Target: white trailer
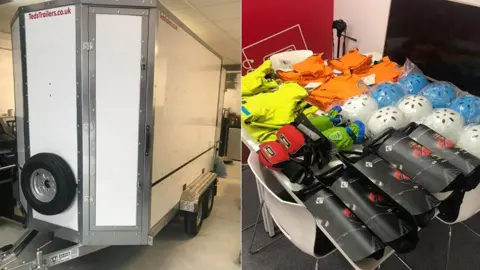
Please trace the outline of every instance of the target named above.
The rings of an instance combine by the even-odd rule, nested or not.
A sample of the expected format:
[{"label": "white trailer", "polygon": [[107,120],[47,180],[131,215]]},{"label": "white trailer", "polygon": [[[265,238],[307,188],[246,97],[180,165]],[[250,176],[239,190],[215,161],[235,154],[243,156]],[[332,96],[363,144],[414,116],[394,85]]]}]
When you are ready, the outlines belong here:
[{"label": "white trailer", "polygon": [[74,243],[72,247],[45,255],[38,248],[36,261],[20,264],[34,269],[44,269],[111,245],[152,245],[153,238],[174,216],[179,209],[185,213],[185,230],[194,236],[213,206],[217,178],[213,170],[218,138],[219,102],[222,98],[222,58],[155,0],[65,0],[36,4],[19,8],[12,21],[12,41],[14,65],[15,96],[20,194],[20,201],[27,213],[27,224],[29,231],[10,248],[0,253],[0,267],[10,267],[24,247],[39,232],[47,232],[54,236]]}]

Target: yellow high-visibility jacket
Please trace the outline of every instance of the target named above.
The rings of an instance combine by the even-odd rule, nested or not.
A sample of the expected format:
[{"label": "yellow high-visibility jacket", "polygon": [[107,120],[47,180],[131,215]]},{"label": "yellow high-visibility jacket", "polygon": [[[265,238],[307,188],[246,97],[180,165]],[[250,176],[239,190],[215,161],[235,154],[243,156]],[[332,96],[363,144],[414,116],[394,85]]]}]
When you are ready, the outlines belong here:
[{"label": "yellow high-visibility jacket", "polygon": [[276,80],[270,79],[265,79],[266,75],[273,73],[272,64],[271,60],[267,60],[260,66],[255,70],[249,73],[242,77],[242,88],[241,90],[242,96],[251,96],[263,92],[267,92],[277,88],[278,84]]},{"label": "yellow high-visibility jacket", "polygon": [[302,112],[308,116],[312,115],[319,109],[315,107],[306,108],[307,103],[302,100],[308,95],[306,90],[295,82],[289,82],[282,85],[278,90],[271,92],[260,93],[256,95],[244,97],[242,99],[241,115],[242,125],[247,132],[255,139],[259,142],[273,141],[276,140],[276,131],[285,125],[291,123],[298,114]]}]

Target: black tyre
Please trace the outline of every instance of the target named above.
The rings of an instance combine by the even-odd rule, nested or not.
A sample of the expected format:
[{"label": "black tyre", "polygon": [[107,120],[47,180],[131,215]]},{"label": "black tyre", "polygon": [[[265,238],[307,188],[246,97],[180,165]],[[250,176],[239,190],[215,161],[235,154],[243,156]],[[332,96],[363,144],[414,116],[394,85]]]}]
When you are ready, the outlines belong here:
[{"label": "black tyre", "polygon": [[55,215],[61,213],[67,209],[74,200],[77,186],[74,174],[66,161],[54,154],[48,153],[39,153],[28,159],[24,165],[21,175],[21,187],[26,200],[31,207],[38,212],[45,215]]},{"label": "black tyre", "polygon": [[203,206],[203,217],[204,219],[208,218],[212,211],[214,203],[215,197],[215,183],[214,183],[205,191],[204,195]]},{"label": "black tyre", "polygon": [[201,196],[201,197],[198,203],[198,212],[184,212],[184,222],[185,232],[190,236],[196,236],[199,232],[203,223],[203,208],[204,196]]}]

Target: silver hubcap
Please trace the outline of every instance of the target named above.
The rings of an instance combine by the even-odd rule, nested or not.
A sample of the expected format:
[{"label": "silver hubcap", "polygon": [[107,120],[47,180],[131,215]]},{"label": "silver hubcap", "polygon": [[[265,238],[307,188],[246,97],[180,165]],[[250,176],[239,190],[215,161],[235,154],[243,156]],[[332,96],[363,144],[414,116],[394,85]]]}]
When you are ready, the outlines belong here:
[{"label": "silver hubcap", "polygon": [[36,199],[44,203],[48,203],[54,199],[57,192],[57,185],[55,179],[51,173],[44,169],[36,169],[32,174],[30,181],[30,187],[33,194]]}]

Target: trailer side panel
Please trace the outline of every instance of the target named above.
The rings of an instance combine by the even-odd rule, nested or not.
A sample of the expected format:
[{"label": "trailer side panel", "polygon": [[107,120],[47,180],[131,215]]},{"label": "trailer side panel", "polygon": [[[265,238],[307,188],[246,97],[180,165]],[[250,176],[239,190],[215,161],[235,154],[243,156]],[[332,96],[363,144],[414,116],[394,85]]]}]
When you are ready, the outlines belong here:
[{"label": "trailer side panel", "polygon": [[221,59],[188,31],[182,28],[168,12],[160,10],[157,30],[156,45],[154,100],[154,137],[152,171],[152,185],[151,226],[155,224],[174,207],[178,204],[180,196],[187,185],[203,172],[211,170],[213,161],[219,91],[219,85],[221,70]]}]

